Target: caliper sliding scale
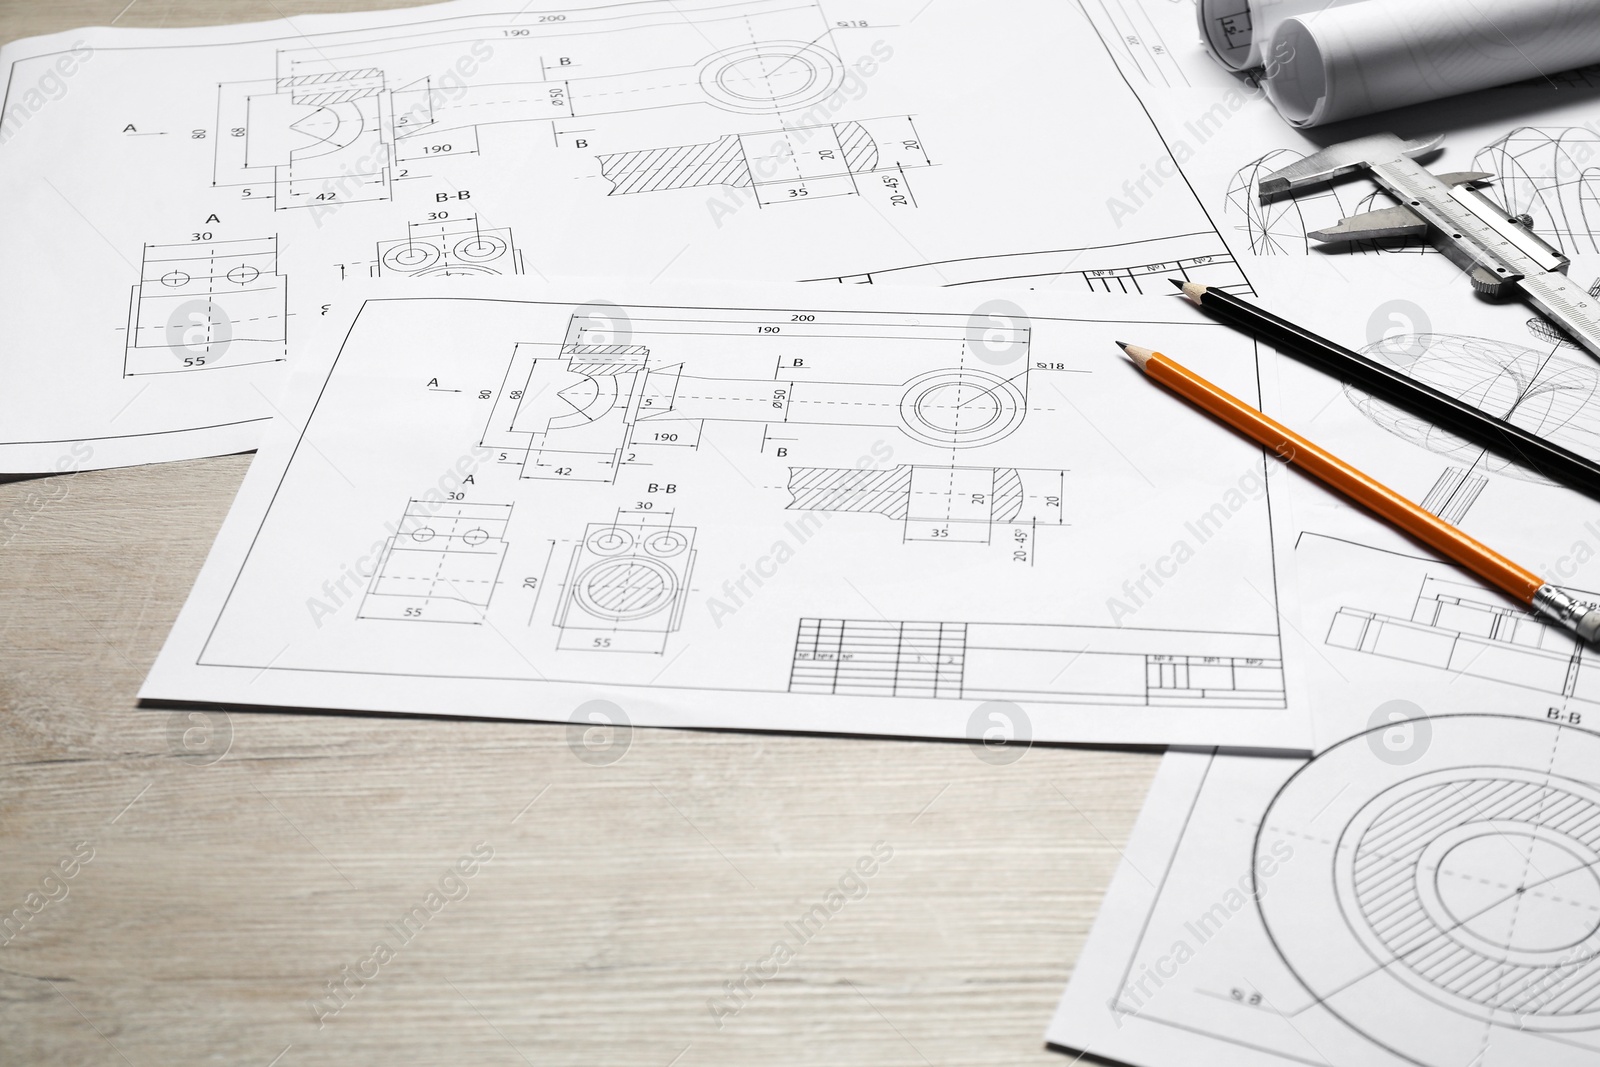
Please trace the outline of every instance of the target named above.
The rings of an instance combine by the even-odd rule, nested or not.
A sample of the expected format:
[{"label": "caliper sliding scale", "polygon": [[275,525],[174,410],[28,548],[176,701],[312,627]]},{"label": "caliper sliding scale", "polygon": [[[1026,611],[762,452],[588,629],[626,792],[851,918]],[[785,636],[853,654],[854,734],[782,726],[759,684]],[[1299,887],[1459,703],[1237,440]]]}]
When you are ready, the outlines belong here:
[{"label": "caliper sliding scale", "polygon": [[1307,235],[1319,241],[1349,241],[1424,234],[1467,273],[1475,290],[1482,296],[1497,299],[1519,288],[1524,298],[1600,359],[1600,301],[1565,276],[1571,260],[1532,233],[1532,219],[1525,215],[1512,217],[1475,189],[1494,176],[1483,172],[1460,172],[1435,175],[1412,160],[1441,146],[1443,136],[1407,141],[1392,134],[1378,134],[1329,146],[1260,180],[1260,201],[1266,205],[1283,194],[1357,170],[1364,170],[1400,204],[1343,219],[1335,226]]}]

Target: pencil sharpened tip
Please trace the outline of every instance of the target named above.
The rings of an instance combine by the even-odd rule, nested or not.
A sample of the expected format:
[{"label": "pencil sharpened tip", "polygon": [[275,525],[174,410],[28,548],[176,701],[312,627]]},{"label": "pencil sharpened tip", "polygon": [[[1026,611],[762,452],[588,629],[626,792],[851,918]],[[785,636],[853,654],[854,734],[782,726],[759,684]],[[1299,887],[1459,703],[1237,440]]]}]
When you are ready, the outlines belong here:
[{"label": "pencil sharpened tip", "polygon": [[1170,283],[1174,285],[1174,287],[1181,290],[1185,286],[1185,281],[1182,279],[1169,277],[1168,279]]},{"label": "pencil sharpened tip", "polygon": [[1142,368],[1147,364],[1149,360],[1154,354],[1153,350],[1139,346],[1118,342],[1119,346],[1127,356]]}]

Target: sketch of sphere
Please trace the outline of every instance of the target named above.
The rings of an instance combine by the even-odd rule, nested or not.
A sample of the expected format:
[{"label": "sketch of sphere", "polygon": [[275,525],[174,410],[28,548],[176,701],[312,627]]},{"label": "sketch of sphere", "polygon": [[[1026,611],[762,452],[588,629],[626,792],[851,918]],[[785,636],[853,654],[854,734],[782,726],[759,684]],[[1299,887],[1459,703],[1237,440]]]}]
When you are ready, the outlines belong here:
[{"label": "sketch of sphere", "polygon": [[[1562,355],[1489,339],[1431,333],[1392,335],[1362,349],[1364,355],[1489,414],[1584,455],[1600,456],[1600,411],[1593,402],[1600,387],[1600,368]],[[1357,410],[1395,436],[1464,465],[1533,482],[1548,482],[1540,475],[1390,403],[1347,385],[1344,392]]]}]

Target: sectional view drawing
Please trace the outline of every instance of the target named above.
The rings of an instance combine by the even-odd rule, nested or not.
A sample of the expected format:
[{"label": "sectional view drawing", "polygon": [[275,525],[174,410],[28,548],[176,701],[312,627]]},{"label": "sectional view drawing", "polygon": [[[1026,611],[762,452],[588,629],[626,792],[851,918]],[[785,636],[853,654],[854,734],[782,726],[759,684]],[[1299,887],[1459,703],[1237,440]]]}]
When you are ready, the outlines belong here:
[{"label": "sectional view drawing", "polygon": [[[803,116],[837,91],[847,71],[817,5],[745,0],[684,12],[669,4],[637,3],[544,16],[535,25],[515,12],[448,17],[383,36],[330,34],[276,52],[276,71],[269,77],[220,84],[213,185],[239,188],[278,207],[334,210],[345,204],[392,199],[393,183],[417,168],[483,152],[483,131],[508,124],[537,123],[576,129],[607,115],[692,105],[789,125],[788,116]],[[829,178],[875,172],[889,152],[856,123],[841,131],[803,122],[839,153],[810,179],[825,188]],[[737,135],[728,150],[753,163]],[[703,145],[664,151],[694,156]]]}]

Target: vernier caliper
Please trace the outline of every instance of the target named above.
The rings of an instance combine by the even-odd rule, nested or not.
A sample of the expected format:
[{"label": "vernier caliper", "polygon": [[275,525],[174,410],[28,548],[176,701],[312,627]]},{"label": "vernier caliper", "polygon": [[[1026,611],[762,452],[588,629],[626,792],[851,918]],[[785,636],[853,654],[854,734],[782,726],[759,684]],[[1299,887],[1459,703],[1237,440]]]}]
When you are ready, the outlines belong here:
[{"label": "vernier caliper", "polygon": [[1378,134],[1329,146],[1260,180],[1259,196],[1263,205],[1288,192],[1361,169],[1401,203],[1341,220],[1337,225],[1307,235],[1316,240],[1328,242],[1425,235],[1467,273],[1478,294],[1495,299],[1520,289],[1524,298],[1600,359],[1600,302],[1566,276],[1569,258],[1534,234],[1529,216],[1512,217],[1475,188],[1494,177],[1484,172],[1431,173],[1412,159],[1438,148],[1444,136],[1406,141],[1392,134]]}]

